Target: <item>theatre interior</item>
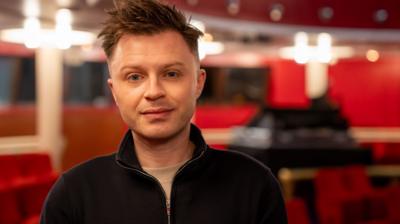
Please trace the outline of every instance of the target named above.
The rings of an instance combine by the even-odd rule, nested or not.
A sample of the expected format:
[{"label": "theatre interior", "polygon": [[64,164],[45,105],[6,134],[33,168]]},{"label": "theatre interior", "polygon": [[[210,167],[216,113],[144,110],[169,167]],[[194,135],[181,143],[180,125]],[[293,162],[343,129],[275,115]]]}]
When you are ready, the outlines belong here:
[{"label": "theatre interior", "polygon": [[[208,144],[216,149],[237,151],[250,155],[269,167],[281,185],[287,211],[289,224],[400,224],[400,0],[375,0],[353,1],[323,0],[167,0],[187,15],[193,25],[205,33],[199,41],[201,65],[207,72],[207,82],[192,120],[201,130]],[[105,56],[97,36],[105,17],[105,10],[113,5],[112,0],[0,0],[0,224],[37,224],[45,197],[57,178],[65,171],[91,158],[115,152],[122,137],[128,128],[121,119],[106,82],[109,74]]]}]

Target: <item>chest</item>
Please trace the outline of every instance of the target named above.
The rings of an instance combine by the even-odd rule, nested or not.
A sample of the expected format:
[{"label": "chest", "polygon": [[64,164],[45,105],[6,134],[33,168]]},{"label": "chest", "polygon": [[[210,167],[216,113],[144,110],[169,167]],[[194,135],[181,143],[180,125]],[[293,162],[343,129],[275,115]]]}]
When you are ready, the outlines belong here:
[{"label": "chest", "polygon": [[[152,181],[136,182],[121,181],[117,184],[113,183],[106,187],[102,188],[92,187],[93,190],[88,192],[81,196],[83,207],[77,210],[77,217],[79,217],[79,223],[113,224],[117,223],[122,224],[168,224],[168,216],[165,195],[160,185]],[[225,186],[209,181],[202,183],[201,179],[194,181],[175,182],[172,187],[170,211],[170,224],[185,224],[189,223],[194,224],[225,224],[245,223],[248,224],[254,223],[257,211],[256,207],[257,199],[239,193],[249,191],[231,186]]]}]

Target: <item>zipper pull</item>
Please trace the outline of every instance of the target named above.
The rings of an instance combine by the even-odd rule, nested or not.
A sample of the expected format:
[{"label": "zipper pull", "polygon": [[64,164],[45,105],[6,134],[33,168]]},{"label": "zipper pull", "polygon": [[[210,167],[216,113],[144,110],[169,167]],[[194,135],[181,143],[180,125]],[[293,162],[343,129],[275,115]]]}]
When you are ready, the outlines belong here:
[{"label": "zipper pull", "polygon": [[168,224],[170,224],[171,220],[170,219],[171,211],[170,200],[167,200],[166,205],[166,209],[168,220]]}]

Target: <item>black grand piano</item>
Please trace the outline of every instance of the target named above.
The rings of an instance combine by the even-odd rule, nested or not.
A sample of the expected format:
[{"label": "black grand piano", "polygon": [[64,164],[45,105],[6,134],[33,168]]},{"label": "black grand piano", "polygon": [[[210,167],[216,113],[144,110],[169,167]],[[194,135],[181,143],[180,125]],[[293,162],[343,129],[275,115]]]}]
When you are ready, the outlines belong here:
[{"label": "black grand piano", "polygon": [[319,167],[338,166],[356,164],[370,165],[372,162],[372,154],[370,149],[361,147],[356,142],[349,133],[349,126],[347,122],[340,113],[339,109],[331,107],[313,107],[309,109],[278,109],[265,107],[247,126],[235,128],[233,132],[233,140],[228,148],[246,153],[256,158],[270,167],[272,171],[276,174],[280,168]]}]

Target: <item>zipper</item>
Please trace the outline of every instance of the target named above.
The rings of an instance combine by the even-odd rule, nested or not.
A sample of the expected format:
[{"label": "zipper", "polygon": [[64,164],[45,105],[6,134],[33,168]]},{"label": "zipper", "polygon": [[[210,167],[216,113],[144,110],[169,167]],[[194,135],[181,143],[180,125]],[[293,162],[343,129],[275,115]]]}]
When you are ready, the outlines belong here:
[{"label": "zipper", "polygon": [[179,174],[182,170],[193,162],[197,161],[198,159],[202,157],[205,151],[204,149],[199,156],[191,160],[186,163],[180,168],[178,170],[175,175],[173,179],[173,180],[172,184],[174,181],[176,176],[179,175]]},{"label": "zipper", "polygon": [[166,211],[168,220],[168,224],[170,224],[170,204],[172,203],[168,203],[167,200],[166,193],[161,184],[156,178],[138,169],[132,168],[123,164],[117,160],[118,164],[122,166],[122,167],[127,169],[130,170],[137,172],[149,178],[157,183],[163,195],[164,202],[166,206]]},{"label": "zipper", "polygon": [[[192,163],[196,161],[200,158],[202,157],[206,150],[203,150],[200,155],[184,164],[181,168],[180,167],[174,176],[172,181],[171,190],[170,201],[170,205],[169,205],[171,208],[172,202],[174,185],[176,177],[180,174],[183,169]],[[168,224],[170,224],[171,215],[170,208],[169,209],[170,214],[168,216]]]},{"label": "zipper", "polygon": [[192,163],[196,161],[201,158],[204,154],[206,150],[203,150],[200,155],[184,164],[181,168],[178,169],[178,170],[174,176],[172,181],[171,190],[170,202],[168,203],[165,190],[163,188],[160,182],[156,178],[149,174],[138,169],[132,168],[123,164],[120,161],[116,160],[118,164],[124,168],[137,172],[155,181],[158,185],[164,197],[164,202],[166,206],[167,220],[168,224],[171,224],[171,213],[172,195],[173,187],[176,177],[180,174],[183,169]]}]

